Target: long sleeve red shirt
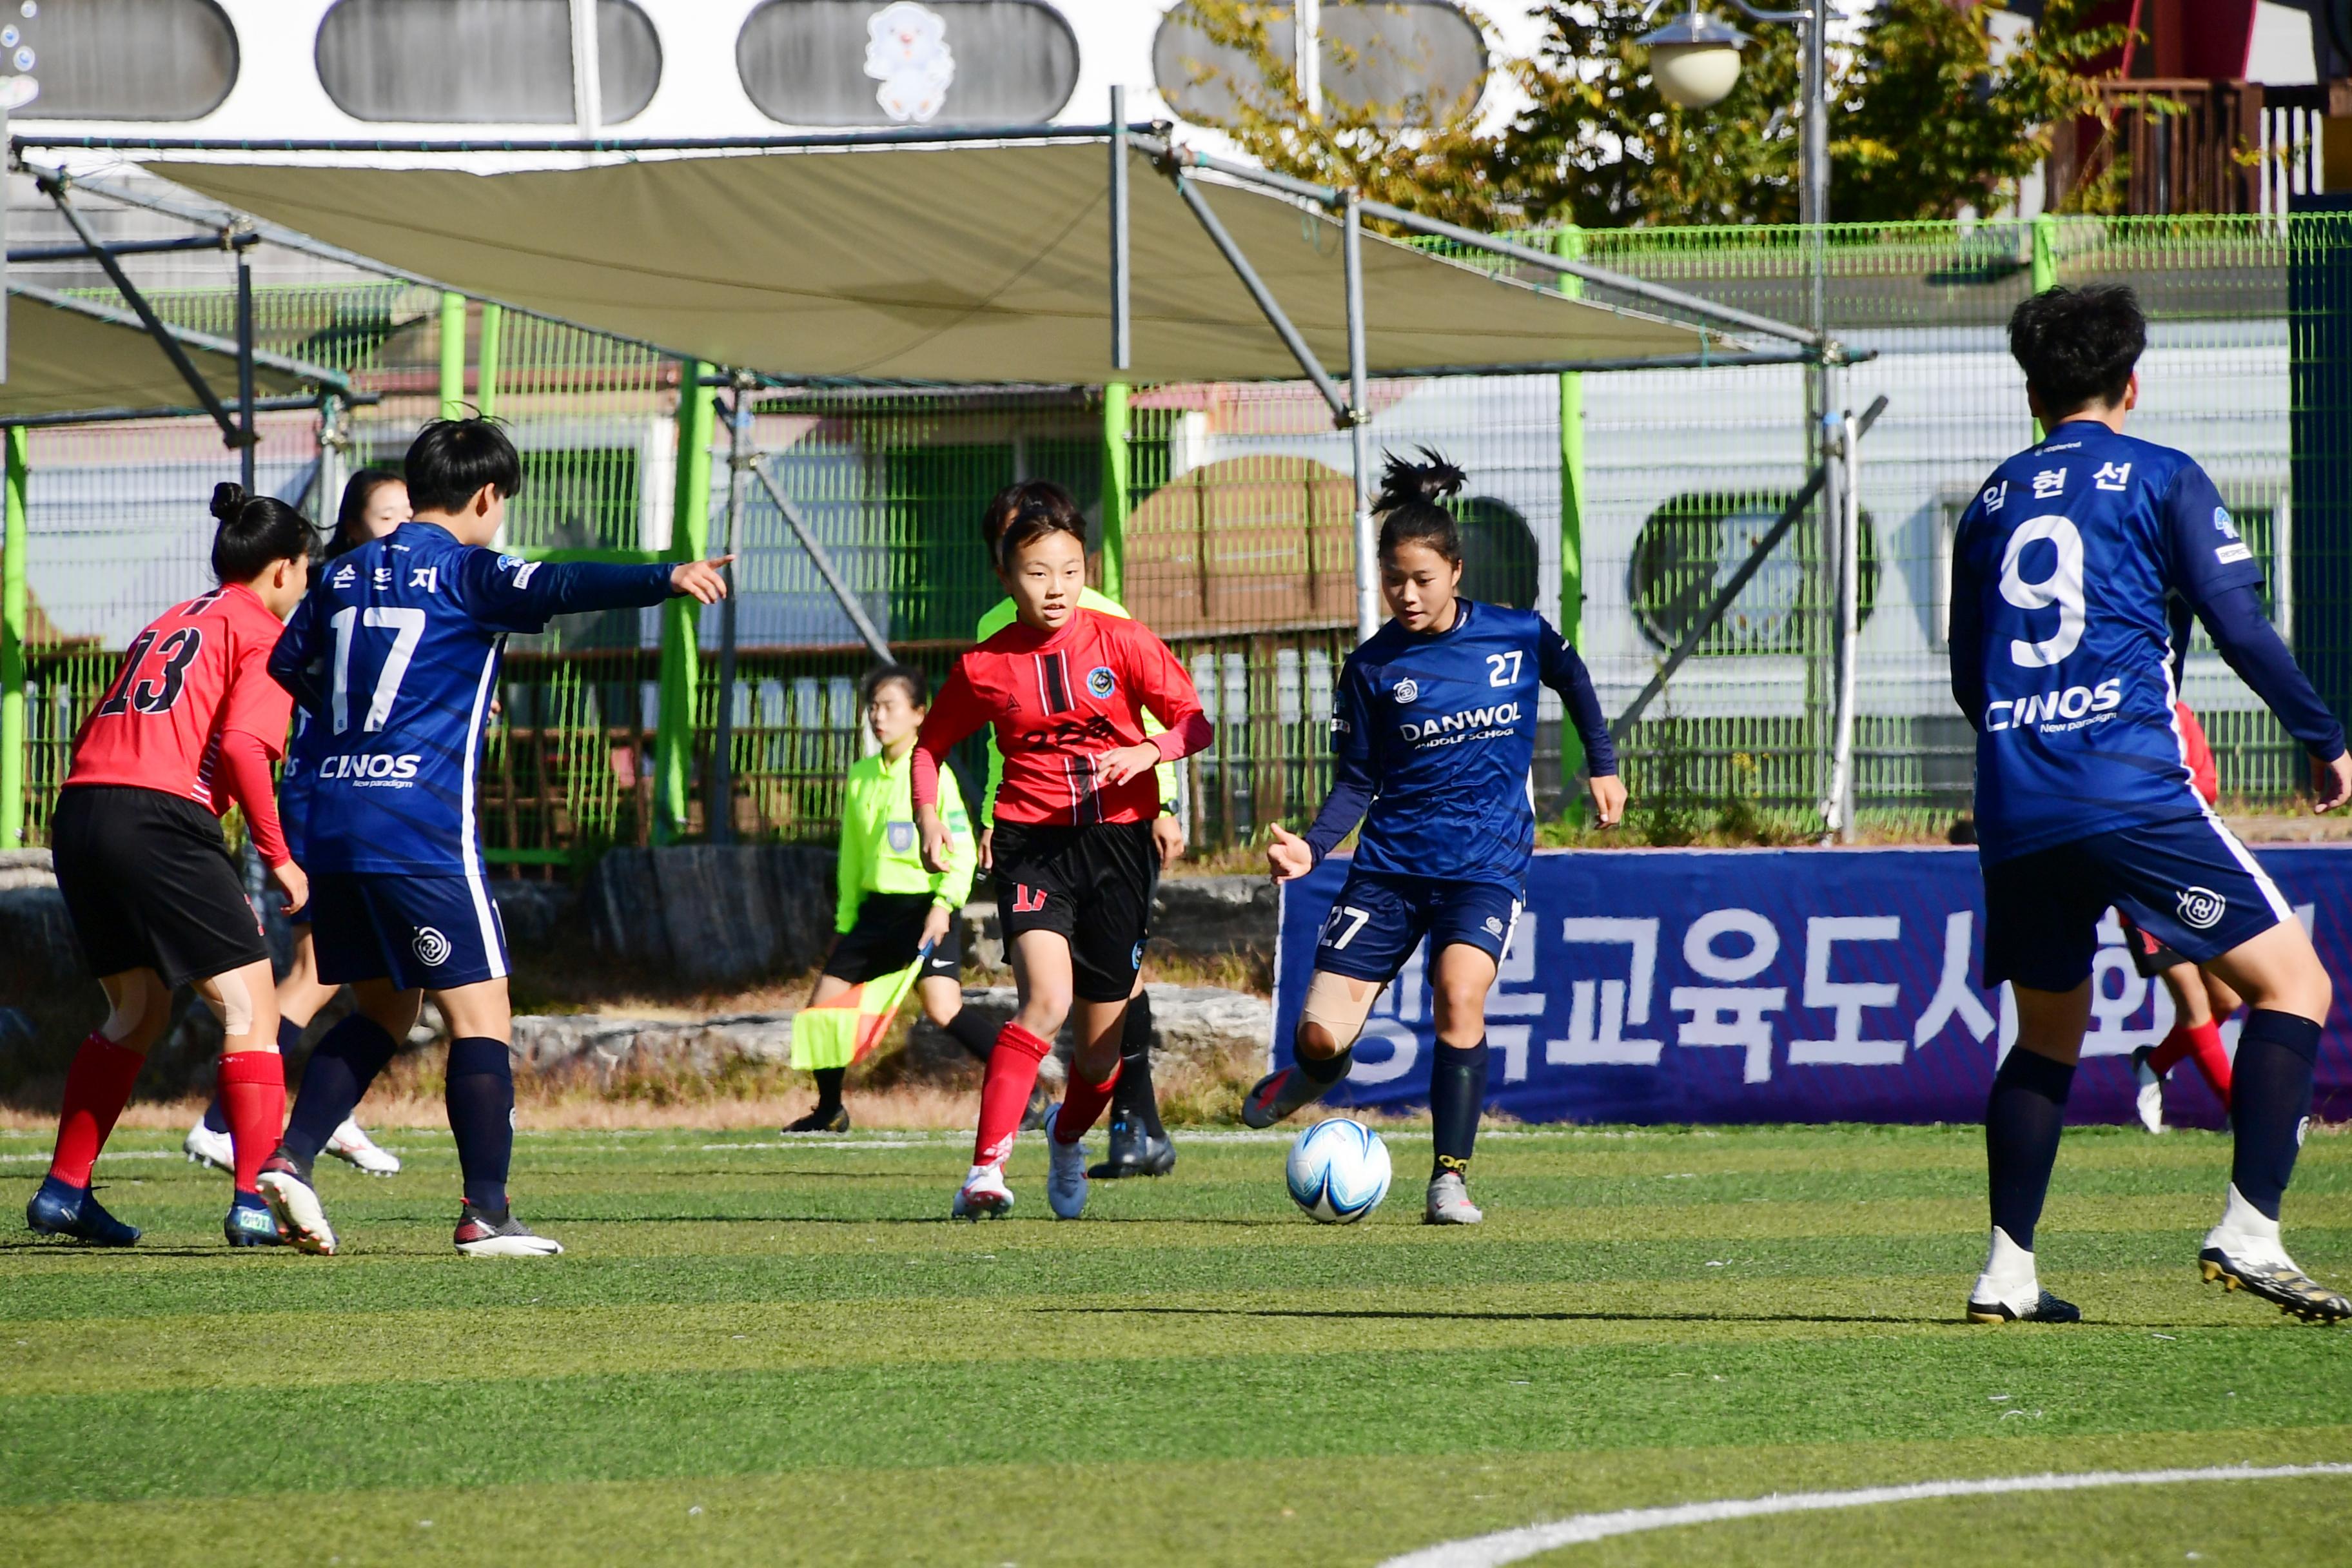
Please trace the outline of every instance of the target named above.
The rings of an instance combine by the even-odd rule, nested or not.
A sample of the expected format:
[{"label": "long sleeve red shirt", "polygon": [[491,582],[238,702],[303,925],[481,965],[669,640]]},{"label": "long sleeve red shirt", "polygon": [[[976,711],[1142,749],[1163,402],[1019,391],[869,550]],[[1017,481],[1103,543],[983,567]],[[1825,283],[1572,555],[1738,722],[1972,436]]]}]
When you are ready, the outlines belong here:
[{"label": "long sleeve red shirt", "polygon": [[[985,724],[992,725],[1004,763],[994,814],[999,822],[1051,825],[1144,822],[1160,809],[1157,781],[1148,770],[1118,784],[1105,785],[1098,776],[1099,758],[1112,750],[1150,742],[1170,762],[1206,747],[1213,735],[1188,673],[1165,645],[1141,624],[1079,609],[1064,626],[1049,635],[1016,622],[962,655],[929,710],[912,758],[912,790],[917,806],[936,803],[938,772],[950,748]],[[1159,736],[1146,736],[1140,716],[1147,710],[1166,728]]]}]

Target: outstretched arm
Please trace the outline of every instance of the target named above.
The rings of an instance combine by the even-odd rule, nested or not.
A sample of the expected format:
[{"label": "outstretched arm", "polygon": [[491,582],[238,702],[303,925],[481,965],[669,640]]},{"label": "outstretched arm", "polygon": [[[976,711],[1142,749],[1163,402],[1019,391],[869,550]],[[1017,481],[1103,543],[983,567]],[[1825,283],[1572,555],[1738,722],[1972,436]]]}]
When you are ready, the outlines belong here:
[{"label": "outstretched arm", "polygon": [[651,606],[677,595],[689,595],[705,604],[714,603],[727,593],[722,569],[733,557],[670,564],[627,565],[599,563],[553,563],[527,561],[485,549],[467,551],[459,566],[458,596],[468,612],[488,625],[522,633],[540,630],[555,616],[619,608]]}]

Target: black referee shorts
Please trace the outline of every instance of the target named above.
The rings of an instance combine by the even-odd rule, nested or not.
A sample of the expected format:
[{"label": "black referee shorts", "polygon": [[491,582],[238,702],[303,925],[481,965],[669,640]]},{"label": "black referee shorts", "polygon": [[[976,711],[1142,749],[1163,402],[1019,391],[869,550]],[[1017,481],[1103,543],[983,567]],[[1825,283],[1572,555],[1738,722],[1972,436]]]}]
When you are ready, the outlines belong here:
[{"label": "black referee shorts", "polygon": [[[868,892],[861,902],[851,931],[842,934],[822,972],[855,985],[903,969],[915,961],[934,900],[931,894]],[[951,910],[946,934],[933,946],[917,979],[943,978],[961,981],[961,960],[960,915]]]},{"label": "black referee shorts", "polygon": [[1150,823],[1063,826],[997,822],[994,832],[993,866],[1001,926],[1009,945],[1022,932],[1047,930],[1065,937],[1071,946],[1077,999],[1101,1003],[1127,1000],[1139,969],[1160,867]]},{"label": "black referee shorts", "polygon": [[105,976],[143,967],[154,970],[168,987],[234,971],[268,957],[258,919],[249,903],[216,818],[196,803],[162,792],[135,786],[79,785],[62,790],[50,828],[55,871],[76,932],[93,973]]}]

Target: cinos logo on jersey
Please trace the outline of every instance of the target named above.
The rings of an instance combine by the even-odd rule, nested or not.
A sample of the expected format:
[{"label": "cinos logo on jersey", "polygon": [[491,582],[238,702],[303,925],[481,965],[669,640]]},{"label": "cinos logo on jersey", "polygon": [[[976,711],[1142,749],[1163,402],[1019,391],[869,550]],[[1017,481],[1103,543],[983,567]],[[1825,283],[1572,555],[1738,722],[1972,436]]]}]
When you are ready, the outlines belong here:
[{"label": "cinos logo on jersey", "polygon": [[1417,723],[1409,721],[1399,725],[1399,734],[1404,741],[1417,744],[1442,741],[1450,743],[1463,740],[1510,733],[1519,721],[1521,709],[1517,701],[1456,711]]},{"label": "cinos logo on jersey", "polygon": [[416,777],[421,761],[420,754],[337,754],[324,759],[320,765],[317,776],[321,780],[349,780],[371,783],[381,781],[394,784],[413,782]]},{"label": "cinos logo on jersey", "polygon": [[1984,727],[1987,732],[2015,729],[2074,728],[2072,722],[2095,714],[2095,723],[2121,705],[2120,678],[2111,678],[2093,687],[2076,686],[2013,700],[1995,700],[1987,705]]}]

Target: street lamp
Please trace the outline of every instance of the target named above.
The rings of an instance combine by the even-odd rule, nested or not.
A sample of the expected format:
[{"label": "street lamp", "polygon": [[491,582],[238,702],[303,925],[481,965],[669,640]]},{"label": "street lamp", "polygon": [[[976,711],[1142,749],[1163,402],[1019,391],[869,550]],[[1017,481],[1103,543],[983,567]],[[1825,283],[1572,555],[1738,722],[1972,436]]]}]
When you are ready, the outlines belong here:
[{"label": "street lamp", "polygon": [[1689,110],[1707,109],[1721,101],[1736,84],[1741,67],[1739,50],[1750,37],[1710,13],[1697,10],[1695,0],[1691,9],[1635,41],[1649,49],[1652,76],[1662,96],[1675,106]]}]

